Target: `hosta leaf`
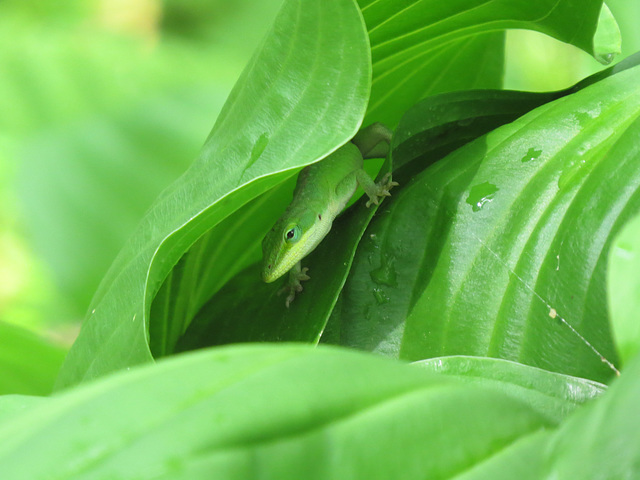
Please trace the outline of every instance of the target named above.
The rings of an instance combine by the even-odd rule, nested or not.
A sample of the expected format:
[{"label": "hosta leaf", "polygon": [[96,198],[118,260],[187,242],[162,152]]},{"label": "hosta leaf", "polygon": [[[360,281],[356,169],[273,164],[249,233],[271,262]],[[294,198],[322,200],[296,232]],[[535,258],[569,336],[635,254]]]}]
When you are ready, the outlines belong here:
[{"label": "hosta leaf", "polygon": [[57,396],[22,415],[15,415],[0,426],[0,468],[5,479],[87,478],[224,479],[310,479],[342,478],[393,479],[456,478],[463,473],[478,479],[493,460],[520,458],[522,449],[539,443],[542,429],[552,427],[555,423],[510,396],[430,373],[416,367],[345,350],[280,345],[225,348],[184,355],[101,379]]},{"label": "hosta leaf", "polygon": [[512,480],[516,478],[520,480],[538,480],[542,479],[544,452],[552,433],[548,430],[541,430],[536,433],[526,437],[488,459],[476,467],[455,477],[455,480]]},{"label": "hosta leaf", "polygon": [[525,0],[461,0],[445,2],[434,0],[400,1],[389,0],[360,0],[360,4],[370,35],[373,66],[372,96],[366,122],[373,119],[395,125],[406,110],[420,99],[428,95],[456,89],[499,88],[501,76],[494,74],[500,69],[495,67],[483,70],[488,58],[493,58],[494,65],[502,65],[503,47],[494,40],[483,54],[474,46],[483,34],[502,29],[515,28],[536,30],[578,47],[600,58],[607,57],[608,48],[615,45],[615,21],[611,24],[612,16],[601,21],[603,31],[596,40],[603,42],[593,44],[603,0],[592,0],[577,2],[573,0],[543,0],[532,2]]},{"label": "hosta leaf", "polygon": [[610,67],[589,76],[570,88],[560,91],[539,93],[502,90],[474,90],[448,93],[427,97],[406,111],[401,120],[393,138],[394,174],[398,180],[406,181],[430,164],[463,145],[498,127],[514,120],[531,110],[548,102],[576,92],[608,77],[640,64],[640,52]]},{"label": "hosta leaf", "polygon": [[572,377],[543,370],[514,362],[500,359],[482,357],[453,356],[433,358],[415,363],[425,369],[455,377],[466,382],[497,390],[529,404],[533,408],[542,414],[559,422],[579,406],[603,393],[607,387],[599,383],[576,377]]},{"label": "hosta leaf", "polygon": [[461,92],[453,92],[426,98],[408,110],[401,119],[392,142],[394,162],[394,170],[399,171],[402,179],[407,180],[430,164],[465,144],[500,126],[510,122],[531,110],[558,97],[559,93],[539,93],[497,90],[472,90]]},{"label": "hosta leaf", "polygon": [[[204,302],[242,268],[259,259],[261,254],[258,243],[250,250],[237,238],[244,236],[261,238],[284,207],[282,202],[290,197],[291,185],[283,198],[281,191],[273,191],[226,220],[224,226],[203,237],[182,262],[183,266],[175,269],[172,275],[153,304],[165,321],[166,329],[157,329],[167,342],[163,349],[153,350],[155,355],[171,353],[176,342],[180,351],[206,346],[245,341],[317,341],[335,301],[335,293],[343,284],[343,278],[351,264],[353,249],[362,236],[361,228],[365,226],[370,215],[360,205],[361,213],[350,211],[341,216],[317,252],[305,259],[304,266],[310,266],[313,281],[305,283],[305,292],[298,297],[290,309],[283,309],[283,298],[277,294],[285,280],[271,286],[263,285],[259,278],[259,267],[255,265],[233,280],[207,302],[206,306],[198,313]],[[550,100],[563,96],[631,66],[635,63],[635,57],[619,66],[609,68],[565,91],[546,93],[537,93],[482,90],[445,94],[427,98],[406,113],[393,139],[394,157],[401,161],[400,170],[394,173],[394,178],[404,184],[413,173],[458,147]],[[324,341],[331,343],[337,332],[333,330],[323,334]],[[180,338],[197,312],[196,322]],[[245,302],[251,296],[252,303]],[[155,337],[152,329],[152,345]]]},{"label": "hosta leaf", "polygon": [[46,395],[52,392],[54,382],[65,355],[64,349],[40,337],[34,333],[17,326],[0,322],[0,395],[11,394]]},{"label": "hosta leaf", "polygon": [[599,400],[578,411],[563,424],[546,447],[546,458],[543,478],[551,478],[561,480],[578,478],[586,480],[621,479],[632,479],[640,477],[640,416],[638,412],[638,398],[640,398],[640,357],[636,356],[629,364],[620,377]]},{"label": "hosta leaf", "polygon": [[598,61],[604,64],[610,63],[616,55],[621,54],[621,33],[615,18],[606,3],[603,2],[598,22],[598,27],[593,38],[594,56]]},{"label": "hosta leaf", "polygon": [[26,413],[35,407],[43,404],[49,400],[45,397],[22,395],[10,394],[8,395],[0,395],[0,426],[11,417],[21,415]]},{"label": "hosta leaf", "polygon": [[154,325],[148,314],[152,299],[173,267],[200,236],[247,203],[292,175],[297,168],[322,158],[354,135],[363,117],[370,86],[370,64],[366,34],[359,11],[354,3],[335,0],[320,2],[291,0],[285,3],[261,48],[249,64],[233,90],[196,162],[181,178],[164,192],[147,214],[103,281],[93,301],[88,318],[62,369],[59,385],[64,386],[134,364],[152,360],[147,338]]},{"label": "hosta leaf", "polygon": [[455,354],[499,357],[563,373],[601,381],[611,378],[616,357],[609,332],[604,291],[605,262],[611,239],[629,217],[640,209],[640,173],[635,144],[639,128],[635,118],[640,112],[640,94],[636,67],[607,78],[572,95],[546,105],[460,149],[418,174],[392,197],[370,225],[359,247],[339,305],[330,322],[338,324],[339,343],[413,360]]},{"label": "hosta leaf", "polygon": [[640,267],[640,217],[635,217],[622,230],[614,240],[609,256],[607,277],[608,283],[609,307],[611,311],[611,324],[616,345],[622,361],[627,362],[640,351],[640,279],[638,274]]},{"label": "hosta leaf", "polygon": [[[383,121],[389,125],[396,125],[404,110],[419,99],[445,92],[473,89],[497,89],[502,87],[503,80],[505,49],[505,32],[490,32],[470,36],[449,42],[428,52],[429,56],[420,58],[405,65],[402,61],[387,70],[374,74],[374,88],[364,123]],[[469,69],[474,69],[475,75],[468,75]]]},{"label": "hosta leaf", "polygon": [[[202,307],[208,303],[220,308],[231,300],[246,307],[246,298],[255,298],[258,293],[251,290],[255,287],[259,288],[265,285],[261,280],[260,272],[254,268],[249,271],[247,281],[252,287],[246,291],[236,284],[226,287],[235,293],[230,297],[223,293],[213,295],[235,275],[261,258],[260,243],[254,241],[261,238],[272,226],[273,219],[281,213],[282,205],[291,198],[292,182],[287,181],[248,203],[221,222],[219,226],[203,235],[182,258],[164,282],[152,305],[151,314],[154,327],[150,332],[150,347],[155,358],[173,353],[176,345]],[[233,305],[234,312],[227,318],[234,321],[241,315],[249,312],[246,308],[236,310],[237,305]],[[216,318],[206,309],[198,316],[208,322]],[[254,308],[259,308],[261,303],[253,302]]]}]

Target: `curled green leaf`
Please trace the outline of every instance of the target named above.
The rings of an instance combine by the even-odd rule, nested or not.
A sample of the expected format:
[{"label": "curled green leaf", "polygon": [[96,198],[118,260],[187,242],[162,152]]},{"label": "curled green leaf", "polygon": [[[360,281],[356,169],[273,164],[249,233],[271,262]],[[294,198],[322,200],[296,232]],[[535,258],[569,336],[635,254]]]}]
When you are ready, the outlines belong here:
[{"label": "curled green leaf", "polygon": [[[150,329],[154,329],[154,318],[149,315],[153,299],[174,266],[200,237],[250,202],[288,178],[299,168],[322,158],[352,137],[362,121],[370,89],[370,61],[368,41],[360,12],[354,2],[335,0],[319,2],[290,0],[285,3],[268,35],[236,84],[197,160],[183,176],[165,190],[148,212],[104,279],[90,307],[87,319],[61,370],[57,386],[63,387],[99,376],[108,372],[153,359],[148,342]],[[249,246],[256,239],[243,236],[236,241]]]}]

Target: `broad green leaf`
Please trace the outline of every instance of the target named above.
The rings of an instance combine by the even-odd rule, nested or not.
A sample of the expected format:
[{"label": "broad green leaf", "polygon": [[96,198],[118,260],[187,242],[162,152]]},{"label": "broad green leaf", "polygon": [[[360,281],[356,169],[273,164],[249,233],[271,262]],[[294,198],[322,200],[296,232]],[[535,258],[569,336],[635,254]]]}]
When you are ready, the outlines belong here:
[{"label": "broad green leaf", "polygon": [[[599,36],[606,44],[594,44],[594,35],[597,29],[602,0],[541,0],[534,2],[526,0],[460,0],[445,2],[434,0],[401,1],[389,0],[359,0],[370,36],[373,67],[372,95],[366,122],[376,119],[395,126],[405,110],[427,95],[456,89],[495,88],[500,87],[500,76],[482,71],[488,57],[502,66],[502,59],[495,60],[497,55],[502,56],[504,50],[495,43],[487,44],[488,48],[484,54],[478,52],[474,44],[482,34],[508,28],[531,29],[544,33],[564,42],[570,43],[600,58],[610,53],[606,51],[614,39],[611,22],[603,22],[604,33]],[[491,51],[499,48],[499,55]],[[495,67],[488,70],[496,72]]]},{"label": "broad green leaf", "polygon": [[564,90],[542,93],[496,90],[474,90],[435,95],[422,100],[405,112],[393,138],[394,174],[398,180],[406,181],[430,164],[463,145],[502,125],[511,122],[534,108],[582,89],[615,74],[638,65],[640,61],[640,52],[608,68],[600,71],[584,79],[573,86]]},{"label": "broad green leaf", "polygon": [[[263,287],[259,270],[250,269],[247,280],[252,286],[244,292],[237,284],[231,288],[235,294],[229,297],[224,293],[215,294],[235,275],[261,258],[260,243],[254,240],[262,238],[272,226],[273,219],[281,213],[284,205],[291,199],[292,185],[291,179],[248,203],[221,222],[219,226],[203,235],[180,260],[164,282],[150,309],[154,327],[150,332],[151,351],[155,358],[173,353],[175,346],[205,304],[214,304],[231,300],[244,305],[248,297],[255,299],[258,293],[251,290],[255,287]],[[231,318],[235,324],[239,315],[246,314],[248,309],[233,310]],[[199,316],[207,321],[216,318],[203,311]],[[258,308],[260,303],[253,301],[254,306]]]},{"label": "broad green leaf", "polygon": [[322,158],[352,137],[361,123],[369,94],[370,82],[370,64],[366,34],[359,11],[354,3],[346,1],[300,2],[290,0],[285,3],[262,46],[244,71],[223,109],[198,159],[186,173],[160,196],[110,269],[94,298],[89,315],[63,366],[59,380],[61,387],[135,364],[152,360],[148,342],[148,329],[155,328],[149,314],[150,304],[162,283],[174,266],[199,237],[244,205],[292,175],[296,169]]},{"label": "broad green leaf", "polygon": [[548,430],[541,430],[525,437],[492,457],[476,467],[455,477],[455,480],[511,480],[515,479],[522,480],[538,480],[542,478],[543,464],[545,449],[552,432]]},{"label": "broad green leaf", "polygon": [[[161,315],[165,328],[157,329],[157,341],[152,329],[151,342],[165,345],[152,350],[155,356],[171,353],[177,340],[181,351],[213,345],[246,341],[317,341],[335,302],[335,292],[343,286],[344,276],[351,264],[353,249],[362,236],[361,228],[368,222],[366,211],[360,205],[361,213],[346,212],[338,221],[318,252],[304,260],[314,280],[305,284],[305,292],[298,297],[290,309],[283,308],[283,298],[276,296],[285,280],[269,286],[260,283],[258,264],[248,268],[209,300],[200,312],[201,307],[232,276],[261,256],[259,243],[249,250],[238,240],[244,236],[262,238],[289,199],[292,186],[287,186],[287,196],[275,190],[226,220],[224,226],[203,237],[176,268],[155,300],[152,315]],[[416,171],[460,146],[548,101],[578,90],[598,80],[629,67],[634,59],[621,66],[609,68],[567,90],[542,94],[522,92],[488,91],[457,92],[427,98],[405,114],[393,140],[394,156],[402,161],[401,168],[409,163],[414,165],[393,174],[403,184]],[[323,332],[323,341],[331,343],[337,331]],[[194,316],[196,323],[186,329]],[[317,288],[323,294],[317,297]],[[250,296],[252,303],[245,302]]]},{"label": "broad green leaf", "polygon": [[[54,471],[57,478],[108,478],[201,479],[220,478],[309,479],[343,478],[392,479],[456,478],[464,473],[482,472],[493,459],[520,457],[521,447],[537,443],[542,430],[555,424],[526,405],[499,392],[483,389],[412,366],[346,350],[285,345],[271,346],[262,345],[215,349],[179,356],[103,378],[61,394],[41,405],[0,425],[0,469],[9,480],[50,478]],[[484,478],[479,474],[467,478]]]},{"label": "broad green leaf", "polygon": [[26,414],[34,408],[48,401],[47,397],[34,396],[10,394],[0,395],[0,426],[10,418],[16,416]]},{"label": "broad green leaf", "polygon": [[[578,92],[541,107],[450,154],[403,185],[370,224],[360,244],[340,302],[330,322],[340,333],[337,343],[413,360],[449,355],[470,355],[499,357],[561,373],[601,381],[611,378],[617,360],[609,330],[604,292],[606,258],[611,240],[626,220],[640,210],[640,173],[635,143],[640,127],[636,119],[640,111],[640,91],[636,67],[611,76]],[[394,162],[403,162],[394,153]]]},{"label": "broad green leaf", "polygon": [[611,325],[618,352],[623,362],[629,362],[640,350],[640,279],[638,274],[640,267],[640,217],[635,217],[622,230],[614,240],[609,255],[607,278],[608,282],[609,307],[611,311]]},{"label": "broad green leaf", "polygon": [[468,383],[494,389],[530,405],[534,409],[558,423],[582,404],[602,394],[607,389],[605,385],[584,379],[555,373],[506,360],[484,357],[452,356],[450,357],[439,357],[417,362],[417,365],[428,370],[457,378]]},{"label": "broad green leaf", "polygon": [[[429,52],[428,56],[419,60],[414,70],[404,65],[402,61],[392,67],[390,72],[381,72],[379,76],[374,75],[374,85],[380,85],[373,93],[364,124],[381,120],[390,125],[395,125],[405,109],[418,99],[445,92],[473,89],[494,89],[501,88],[503,79],[505,48],[505,32],[489,32],[462,38],[449,42]],[[404,75],[396,74],[396,70],[401,70]],[[474,75],[468,75],[470,69],[474,71]],[[417,63],[412,61],[410,67]]]},{"label": "broad green leaf", "polygon": [[400,172],[401,178],[406,181],[429,165],[469,142],[498,127],[514,120],[531,110],[558,97],[559,93],[540,93],[494,90],[471,90],[460,92],[452,92],[429,97],[416,104],[403,115],[392,141],[392,152],[394,159],[394,169]]},{"label": "broad green leaf", "polygon": [[51,393],[53,385],[65,355],[64,349],[51,343],[33,333],[15,325],[0,322],[0,395],[13,394],[44,395]]},{"label": "broad green leaf", "polygon": [[638,398],[640,398],[640,357],[636,356],[628,365],[622,374],[599,400],[579,410],[560,427],[547,446],[544,467],[544,478],[562,480],[566,479],[603,480],[634,479],[640,477],[640,415],[638,415]]}]

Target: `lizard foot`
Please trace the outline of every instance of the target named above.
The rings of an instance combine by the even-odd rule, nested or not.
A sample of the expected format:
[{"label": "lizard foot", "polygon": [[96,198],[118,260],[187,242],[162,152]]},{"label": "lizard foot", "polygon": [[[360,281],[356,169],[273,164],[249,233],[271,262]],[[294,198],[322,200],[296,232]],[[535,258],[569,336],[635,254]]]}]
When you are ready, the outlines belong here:
[{"label": "lizard foot", "polygon": [[300,282],[308,280],[311,278],[305,273],[309,270],[307,266],[297,271],[294,269],[290,272],[288,284],[278,291],[278,296],[284,292],[288,292],[285,302],[285,306],[288,308],[292,301],[295,299],[296,293],[302,292],[303,288]]},{"label": "lizard foot", "polygon": [[369,199],[366,204],[366,207],[369,208],[373,204],[378,205],[380,200],[384,197],[391,196],[390,191],[393,187],[400,185],[396,182],[392,181],[391,177],[391,173],[387,173],[380,181],[375,184],[375,189],[371,192],[368,191],[366,192],[369,197]]}]

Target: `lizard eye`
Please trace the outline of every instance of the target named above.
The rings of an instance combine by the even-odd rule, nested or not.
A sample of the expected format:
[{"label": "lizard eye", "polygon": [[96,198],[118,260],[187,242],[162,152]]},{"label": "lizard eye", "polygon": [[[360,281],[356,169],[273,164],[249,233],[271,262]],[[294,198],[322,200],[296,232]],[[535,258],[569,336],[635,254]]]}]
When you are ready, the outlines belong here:
[{"label": "lizard eye", "polygon": [[288,228],[285,232],[284,237],[286,242],[290,243],[294,243],[298,241],[300,237],[301,233],[300,227],[296,225],[293,226]]}]

